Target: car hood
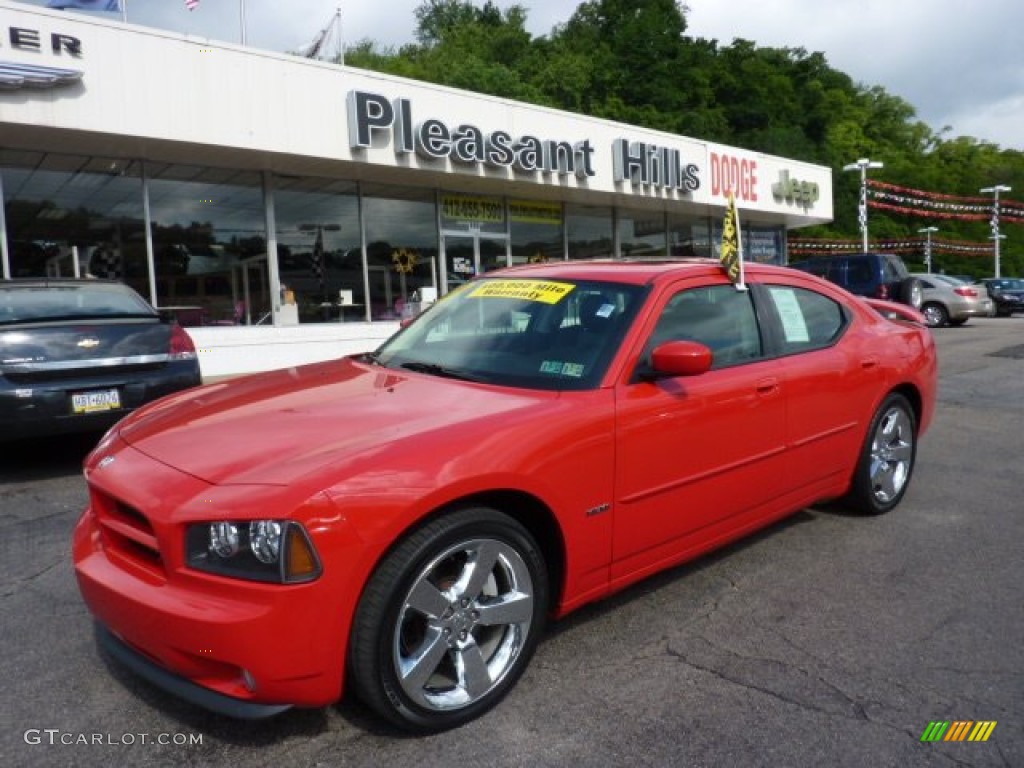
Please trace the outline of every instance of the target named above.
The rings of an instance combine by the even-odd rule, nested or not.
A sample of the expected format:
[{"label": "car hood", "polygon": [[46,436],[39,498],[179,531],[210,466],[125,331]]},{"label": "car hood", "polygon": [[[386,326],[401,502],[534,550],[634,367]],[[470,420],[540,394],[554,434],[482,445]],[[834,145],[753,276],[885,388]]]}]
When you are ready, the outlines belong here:
[{"label": "car hood", "polygon": [[498,424],[517,412],[517,422],[525,409],[536,409],[558,398],[558,392],[510,390],[388,369],[342,359],[213,384],[166,398],[121,422],[120,436],[130,445],[154,459],[213,484],[288,484],[328,466],[339,467],[356,458],[383,451],[396,442],[445,429],[449,443],[454,428],[481,421]]}]

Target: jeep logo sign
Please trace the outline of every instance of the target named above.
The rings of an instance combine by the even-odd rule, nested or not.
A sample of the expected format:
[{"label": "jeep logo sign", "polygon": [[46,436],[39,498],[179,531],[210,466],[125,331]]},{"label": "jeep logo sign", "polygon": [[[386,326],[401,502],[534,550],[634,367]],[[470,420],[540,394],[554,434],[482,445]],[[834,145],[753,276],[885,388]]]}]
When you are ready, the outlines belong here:
[{"label": "jeep logo sign", "polygon": [[779,175],[779,181],[771,186],[774,198],[778,201],[784,200],[790,203],[794,203],[804,208],[812,206],[820,197],[820,189],[818,183],[791,179],[788,171],[782,170]]}]

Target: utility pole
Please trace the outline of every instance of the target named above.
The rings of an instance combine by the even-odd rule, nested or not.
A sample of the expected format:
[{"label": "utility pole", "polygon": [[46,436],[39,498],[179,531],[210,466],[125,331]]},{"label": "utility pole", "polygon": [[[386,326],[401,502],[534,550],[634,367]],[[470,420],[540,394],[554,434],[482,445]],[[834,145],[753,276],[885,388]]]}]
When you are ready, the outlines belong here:
[{"label": "utility pole", "polygon": [[862,158],[853,163],[844,166],[843,171],[860,171],[860,198],[858,210],[858,219],[862,235],[862,249],[864,253],[868,253],[868,221],[867,198],[867,169],[879,169],[885,166],[881,161],[872,161],[866,158]]},{"label": "utility pole", "polygon": [[926,233],[925,258],[926,272],[931,273],[932,271],[932,233],[937,232],[938,228],[934,226],[930,226],[918,230],[919,233]]},{"label": "utility pole", "polygon": [[992,235],[990,239],[994,240],[994,276],[997,278],[1001,277],[1000,268],[1000,241],[1006,237],[1000,234],[999,219],[999,196],[1000,192],[1008,192],[1012,190],[1011,186],[1003,185],[995,185],[995,186],[983,188],[979,191],[984,194],[993,194],[993,210],[991,222]]}]

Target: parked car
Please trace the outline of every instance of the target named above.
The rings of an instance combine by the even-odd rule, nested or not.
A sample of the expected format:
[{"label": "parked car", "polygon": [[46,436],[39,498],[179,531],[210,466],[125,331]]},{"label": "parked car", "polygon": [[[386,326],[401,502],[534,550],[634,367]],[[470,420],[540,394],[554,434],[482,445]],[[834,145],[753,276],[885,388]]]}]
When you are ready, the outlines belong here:
[{"label": "parked car", "polygon": [[923,293],[922,304],[920,310],[930,327],[940,327],[946,325],[956,326],[963,325],[970,317],[987,317],[995,314],[994,303],[983,286],[967,284],[957,278],[933,273],[916,273],[911,276],[920,281]]},{"label": "parked car", "polygon": [[901,257],[895,254],[873,253],[859,253],[831,256],[815,257],[788,265],[794,268],[802,270],[826,279],[857,295],[871,297],[906,304],[916,309],[920,309],[922,302],[921,282],[910,274]]},{"label": "parked car", "polygon": [[98,435],[129,412],[160,397],[200,384],[201,380],[197,356],[191,339],[180,327],[162,321],[156,310],[127,285],[109,281],[64,279],[0,280],[0,441],[52,435],[95,431]]},{"label": "parked car", "polygon": [[1024,279],[1018,278],[986,278],[981,281],[995,303],[995,315],[1003,317],[1010,316],[1016,312],[1024,312]]},{"label": "parked car", "polygon": [[964,274],[953,274],[949,275],[939,275],[945,277],[949,277],[954,278],[964,283],[969,284],[974,284],[979,282],[978,278],[970,275]]},{"label": "parked car", "polygon": [[[109,432],[84,463],[90,499],[74,534],[73,556],[78,583],[108,654],[158,685],[202,706],[239,717],[267,717],[288,708],[325,706],[351,690],[371,709],[407,730],[437,731],[463,724],[492,708],[521,676],[549,617],[559,617],[667,567],[691,559],[824,499],[838,498],[863,515],[888,512],[905,496],[914,469],[918,441],[933,419],[937,369],[933,334],[903,305],[856,298],[828,282],[795,270],[750,263],[743,292],[710,260],[671,262],[608,260],[527,265],[485,274],[438,301],[372,353],[236,379],[176,395],[130,416]],[[872,304],[902,311],[905,319],[887,320]]]}]

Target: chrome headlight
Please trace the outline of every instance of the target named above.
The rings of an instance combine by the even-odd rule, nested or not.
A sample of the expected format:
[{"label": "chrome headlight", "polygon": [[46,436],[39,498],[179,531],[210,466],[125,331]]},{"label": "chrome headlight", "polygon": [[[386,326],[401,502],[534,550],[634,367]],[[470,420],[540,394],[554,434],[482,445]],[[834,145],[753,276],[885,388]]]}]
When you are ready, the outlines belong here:
[{"label": "chrome headlight", "polygon": [[306,582],[318,578],[322,571],[319,557],[303,526],[295,521],[266,519],[249,521],[224,520],[193,524],[188,527],[186,535],[186,563],[191,568],[224,576],[267,582],[286,583]]}]

